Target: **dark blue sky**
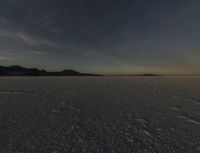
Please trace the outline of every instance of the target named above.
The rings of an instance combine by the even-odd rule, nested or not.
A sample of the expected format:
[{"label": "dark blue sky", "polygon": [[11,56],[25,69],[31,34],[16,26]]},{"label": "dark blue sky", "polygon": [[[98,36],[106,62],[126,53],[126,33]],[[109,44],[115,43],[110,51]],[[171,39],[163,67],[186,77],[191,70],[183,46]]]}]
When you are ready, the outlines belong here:
[{"label": "dark blue sky", "polygon": [[23,66],[43,68],[49,70],[59,70],[67,68],[71,68],[83,71],[102,73],[123,74],[151,73],[172,74],[200,74],[200,0],[0,0],[0,65],[9,65],[18,64]]}]

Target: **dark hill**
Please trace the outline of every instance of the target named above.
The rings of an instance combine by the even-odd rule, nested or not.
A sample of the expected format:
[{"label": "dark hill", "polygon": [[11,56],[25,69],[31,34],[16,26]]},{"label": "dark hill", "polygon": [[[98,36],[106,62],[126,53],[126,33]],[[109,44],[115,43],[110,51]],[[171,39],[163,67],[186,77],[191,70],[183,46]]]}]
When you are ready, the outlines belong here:
[{"label": "dark hill", "polygon": [[0,76],[100,76],[96,74],[82,73],[72,70],[65,70],[58,72],[48,72],[44,70],[40,70],[36,68],[26,68],[21,66],[15,65],[7,67],[3,66],[0,66]]}]

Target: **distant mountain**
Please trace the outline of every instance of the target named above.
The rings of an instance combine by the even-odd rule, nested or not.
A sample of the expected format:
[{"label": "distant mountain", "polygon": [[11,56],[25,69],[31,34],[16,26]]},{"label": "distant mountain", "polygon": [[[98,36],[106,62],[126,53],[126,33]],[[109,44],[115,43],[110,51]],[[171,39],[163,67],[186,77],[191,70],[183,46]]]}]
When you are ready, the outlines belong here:
[{"label": "distant mountain", "polygon": [[148,76],[146,77],[151,76],[161,76],[163,75],[153,74],[131,74],[133,75],[129,74],[131,75],[128,74],[126,75],[109,75],[112,76],[131,76],[136,77],[140,76],[143,77],[143,76],[145,77]]},{"label": "distant mountain", "polygon": [[145,74],[141,75],[137,75],[140,76],[159,76],[161,75],[153,74]]},{"label": "distant mountain", "polygon": [[21,66],[15,65],[11,66],[7,66],[9,67],[4,66],[0,66],[0,76],[101,76],[97,74],[83,73],[82,73],[72,70],[65,70],[58,72],[48,72],[45,70],[40,70],[36,68],[26,68]]}]

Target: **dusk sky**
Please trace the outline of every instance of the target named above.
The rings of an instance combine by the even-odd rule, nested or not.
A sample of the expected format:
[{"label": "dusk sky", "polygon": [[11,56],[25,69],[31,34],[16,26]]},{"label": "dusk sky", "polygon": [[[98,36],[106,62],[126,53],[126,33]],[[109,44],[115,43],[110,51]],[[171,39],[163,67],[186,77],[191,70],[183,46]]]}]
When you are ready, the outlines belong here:
[{"label": "dusk sky", "polygon": [[19,65],[27,67],[35,67],[52,71],[64,69],[74,69],[83,72],[89,72],[107,74],[130,74],[147,73],[170,74],[200,74],[200,0],[0,0],[0,65]]}]

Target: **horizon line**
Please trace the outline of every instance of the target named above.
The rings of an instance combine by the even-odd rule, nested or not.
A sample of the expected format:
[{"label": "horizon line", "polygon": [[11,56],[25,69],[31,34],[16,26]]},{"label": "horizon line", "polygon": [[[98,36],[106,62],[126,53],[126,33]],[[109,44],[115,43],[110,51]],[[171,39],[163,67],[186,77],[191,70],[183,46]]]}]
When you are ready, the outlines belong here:
[{"label": "horizon line", "polygon": [[57,70],[53,71],[48,71],[44,69],[41,69],[37,67],[27,67],[15,64],[7,66],[1,65],[0,66],[5,67],[12,67],[17,66],[22,67],[28,69],[36,69],[42,71],[51,72],[49,73],[54,72],[61,72],[67,70],[77,71],[78,72],[81,73],[94,74],[102,76],[117,76],[115,77],[122,76],[155,76],[153,77],[158,76],[200,76],[200,74],[167,74],[151,73],[143,73],[127,74],[129,73],[125,74],[119,74],[121,73],[116,74],[114,73],[112,74],[98,73],[94,72],[96,73],[84,72],[78,71],[76,69],[66,69],[68,68],[58,71],[60,70],[55,71]]}]

